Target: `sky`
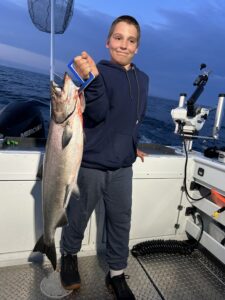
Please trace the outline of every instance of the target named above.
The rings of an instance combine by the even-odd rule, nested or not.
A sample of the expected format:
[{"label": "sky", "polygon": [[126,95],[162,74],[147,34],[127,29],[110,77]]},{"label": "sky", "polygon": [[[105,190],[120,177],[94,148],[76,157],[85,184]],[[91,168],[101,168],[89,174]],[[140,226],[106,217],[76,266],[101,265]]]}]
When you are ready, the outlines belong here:
[{"label": "sky", "polygon": [[[75,56],[86,50],[97,62],[102,59],[109,59],[108,51],[105,46],[108,30],[114,18],[120,15],[127,14],[134,16],[139,22],[141,27],[141,42],[138,53],[134,59],[134,63],[150,77],[150,95],[179,101],[179,93],[187,93],[187,98],[190,97],[195,88],[192,83],[200,73],[200,64],[204,62],[211,73],[205,89],[197,102],[214,107],[217,103],[219,93],[225,93],[225,7],[225,0],[141,0],[137,1],[133,0],[75,0],[73,15],[68,27],[64,33],[55,35],[55,52],[54,57],[56,74],[63,74],[67,69],[68,62]],[[50,65],[50,34],[38,30],[32,22],[28,10],[27,0],[5,0],[0,2],[0,64],[42,72],[49,73]],[[38,0],[44,2],[48,0]]]}]

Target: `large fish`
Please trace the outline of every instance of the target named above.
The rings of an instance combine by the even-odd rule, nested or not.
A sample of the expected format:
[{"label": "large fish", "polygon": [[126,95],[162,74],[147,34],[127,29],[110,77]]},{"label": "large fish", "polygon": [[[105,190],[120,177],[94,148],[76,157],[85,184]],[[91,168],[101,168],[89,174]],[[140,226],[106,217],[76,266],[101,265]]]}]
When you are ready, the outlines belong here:
[{"label": "large fish", "polygon": [[51,100],[52,106],[51,118],[45,154],[43,170],[42,185],[42,196],[43,218],[44,230],[43,234],[37,242],[33,251],[38,251],[46,254],[55,270],[57,265],[57,259],[54,236],[57,227],[61,227],[67,224],[68,222],[65,210],[72,190],[78,193],[77,182],[77,177],[81,162],[83,151],[83,123],[82,114],[84,110],[85,103],[83,94],[78,94],[78,89],[73,82],[67,73],[64,75],[64,83],[62,89],[53,82],[51,89],[52,98]]}]

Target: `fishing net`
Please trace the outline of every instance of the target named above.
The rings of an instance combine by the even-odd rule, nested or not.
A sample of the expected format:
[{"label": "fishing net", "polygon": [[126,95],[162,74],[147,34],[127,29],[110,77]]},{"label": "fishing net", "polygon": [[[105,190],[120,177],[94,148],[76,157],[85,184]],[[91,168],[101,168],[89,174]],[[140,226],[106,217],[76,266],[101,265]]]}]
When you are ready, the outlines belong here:
[{"label": "fishing net", "polygon": [[[28,7],[30,16],[34,25],[41,31],[51,33],[51,0],[28,0]],[[63,34],[68,26],[70,21],[73,14],[73,0],[54,0],[54,34]]]}]

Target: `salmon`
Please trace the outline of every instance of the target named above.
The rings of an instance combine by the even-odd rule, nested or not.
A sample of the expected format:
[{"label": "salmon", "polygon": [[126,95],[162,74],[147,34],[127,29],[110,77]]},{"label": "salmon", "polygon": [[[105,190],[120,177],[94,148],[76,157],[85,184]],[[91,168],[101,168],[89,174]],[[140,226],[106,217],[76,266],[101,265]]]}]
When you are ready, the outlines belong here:
[{"label": "salmon", "polygon": [[51,86],[51,117],[43,165],[42,190],[43,226],[43,234],[37,242],[33,250],[35,252],[40,252],[46,254],[52,265],[55,271],[57,264],[57,257],[55,243],[55,232],[57,228],[66,225],[68,222],[66,214],[66,209],[70,196],[71,192],[79,193],[77,185],[77,179],[83,153],[83,145],[84,139],[82,114],[83,114],[85,107],[84,95],[78,92],[79,88],[75,85],[69,75],[65,72],[63,87],[61,88],[53,82]]}]

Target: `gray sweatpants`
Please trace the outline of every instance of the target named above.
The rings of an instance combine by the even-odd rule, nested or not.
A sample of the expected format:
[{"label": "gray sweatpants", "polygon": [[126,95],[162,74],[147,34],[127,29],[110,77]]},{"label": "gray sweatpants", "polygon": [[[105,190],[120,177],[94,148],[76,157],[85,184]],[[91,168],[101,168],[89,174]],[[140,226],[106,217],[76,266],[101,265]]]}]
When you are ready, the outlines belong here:
[{"label": "gray sweatpants", "polygon": [[105,206],[106,244],[106,258],[110,269],[119,270],[126,268],[129,249],[128,249],[131,215],[132,193],[132,167],[123,168],[113,171],[103,171],[95,169],[81,168],[78,177],[78,186],[80,191],[80,195],[79,199],[72,193],[67,210],[69,225],[63,227],[61,243],[62,251],[66,251],[68,253],[77,253],[81,248],[81,244],[88,221],[97,203],[101,198],[104,202]]}]

